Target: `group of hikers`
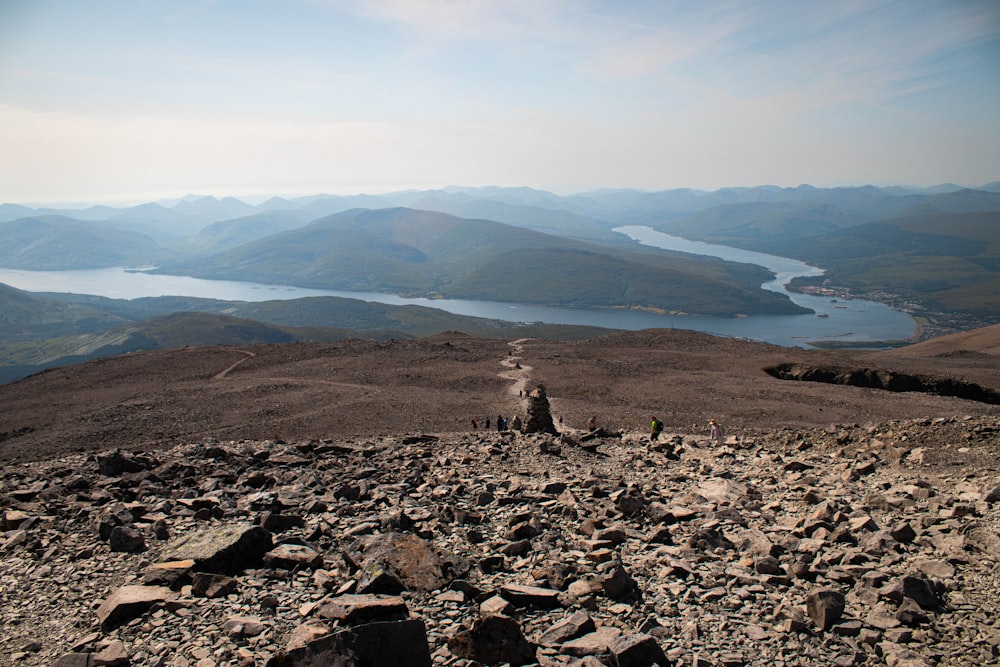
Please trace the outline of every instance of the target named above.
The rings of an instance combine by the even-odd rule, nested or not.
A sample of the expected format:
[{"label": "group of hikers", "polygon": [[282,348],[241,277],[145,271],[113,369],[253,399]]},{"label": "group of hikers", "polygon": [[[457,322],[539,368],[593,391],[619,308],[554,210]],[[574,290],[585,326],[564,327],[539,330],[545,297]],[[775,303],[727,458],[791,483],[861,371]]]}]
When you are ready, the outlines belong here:
[{"label": "group of hikers", "polygon": [[[513,423],[507,418],[499,414],[496,418],[495,425],[497,432],[504,432],[512,429],[512,426],[516,431],[520,425],[520,419],[515,416]],[[475,416],[471,418],[471,427],[473,431],[477,430],[482,426],[483,430],[489,430],[491,427],[491,417],[486,417],[481,420]]]},{"label": "group of hikers", "polygon": [[[518,430],[520,426],[520,419],[515,416],[513,423],[505,417],[498,415],[495,422],[497,432],[504,432],[513,429]],[[712,418],[709,422],[709,440],[713,443],[722,443],[724,439],[723,429],[716,419]],[[665,425],[654,415],[651,422],[650,442],[658,442]],[[474,416],[471,420],[471,430],[477,430],[482,426],[483,430],[489,430],[491,426],[491,418],[487,417],[481,420]],[[590,417],[587,423],[587,430],[592,433],[597,430],[597,417],[595,415]],[[558,422],[562,423],[561,416]]]},{"label": "group of hikers", "polygon": [[[715,418],[709,419],[709,439],[711,443],[722,443],[724,439],[724,435],[722,427]],[[652,416],[650,442],[657,442],[664,428],[663,422],[659,420],[656,416]]]}]

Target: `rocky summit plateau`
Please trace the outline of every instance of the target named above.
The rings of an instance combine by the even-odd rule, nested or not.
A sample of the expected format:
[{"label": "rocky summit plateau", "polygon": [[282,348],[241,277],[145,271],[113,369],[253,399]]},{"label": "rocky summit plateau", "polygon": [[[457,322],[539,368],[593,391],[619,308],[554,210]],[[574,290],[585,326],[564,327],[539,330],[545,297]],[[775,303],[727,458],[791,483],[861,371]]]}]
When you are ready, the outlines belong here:
[{"label": "rocky summit plateau", "polygon": [[[474,665],[613,666],[887,665],[897,667],[1000,664],[1000,399],[1000,329],[991,327],[884,352],[830,352],[782,348],[679,331],[635,332],[571,343],[536,340],[482,340],[451,333],[425,340],[189,349],[131,355],[48,371],[1,387],[0,663],[7,665],[210,667]],[[651,440],[650,418],[664,422],[664,433]],[[722,437],[710,439],[709,418],[723,424]]]}]

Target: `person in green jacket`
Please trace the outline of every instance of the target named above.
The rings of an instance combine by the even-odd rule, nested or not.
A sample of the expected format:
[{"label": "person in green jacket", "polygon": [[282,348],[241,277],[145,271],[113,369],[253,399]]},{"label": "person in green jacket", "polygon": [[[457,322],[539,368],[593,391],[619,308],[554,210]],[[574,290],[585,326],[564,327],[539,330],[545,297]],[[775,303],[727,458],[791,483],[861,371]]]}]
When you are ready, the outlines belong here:
[{"label": "person in green jacket", "polygon": [[654,416],[652,419],[651,429],[650,442],[654,442],[658,441],[660,435],[663,429],[663,423]]}]

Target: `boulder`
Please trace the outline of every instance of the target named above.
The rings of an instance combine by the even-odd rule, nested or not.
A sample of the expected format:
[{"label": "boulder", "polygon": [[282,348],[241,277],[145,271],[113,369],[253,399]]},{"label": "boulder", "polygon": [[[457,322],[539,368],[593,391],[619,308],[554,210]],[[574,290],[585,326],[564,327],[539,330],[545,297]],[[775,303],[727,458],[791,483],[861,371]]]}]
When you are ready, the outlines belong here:
[{"label": "boulder", "polygon": [[666,667],[669,663],[662,649],[654,638],[648,634],[638,633],[636,634],[618,636],[610,642],[608,648],[616,667],[648,667],[652,665],[658,665]]},{"label": "boulder", "polygon": [[273,546],[271,534],[262,527],[245,524],[233,524],[207,528],[176,538],[164,548],[163,554],[167,560],[193,560],[195,564],[193,569],[197,571],[225,574],[234,574],[246,568],[259,565],[263,557]]},{"label": "boulder", "polygon": [[820,630],[827,631],[841,619],[846,605],[845,596],[837,591],[824,589],[812,592],[807,596],[806,603],[807,613]]},{"label": "boulder", "polygon": [[293,641],[285,651],[267,662],[267,667],[318,667],[328,665],[336,667],[386,667],[390,665],[401,667],[430,667],[432,662],[424,623],[417,619],[368,623],[329,633],[317,625],[309,624],[309,632],[293,634]]},{"label": "boulder", "polygon": [[358,570],[358,592],[377,594],[397,594],[405,590],[426,592],[442,588],[447,582],[443,561],[427,542],[414,535],[398,533],[388,533],[364,538],[344,555]]},{"label": "boulder", "polygon": [[455,655],[487,665],[507,664],[517,666],[532,664],[536,663],[535,646],[527,640],[517,622],[507,616],[486,616],[476,620],[471,628],[459,630],[448,643],[448,647]]}]

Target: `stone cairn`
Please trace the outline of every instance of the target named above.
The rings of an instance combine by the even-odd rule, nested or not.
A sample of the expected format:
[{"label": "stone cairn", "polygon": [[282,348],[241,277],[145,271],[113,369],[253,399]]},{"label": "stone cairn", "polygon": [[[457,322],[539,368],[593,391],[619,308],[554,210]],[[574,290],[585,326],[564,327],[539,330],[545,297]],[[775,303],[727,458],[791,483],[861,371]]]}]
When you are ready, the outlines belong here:
[{"label": "stone cairn", "polygon": [[544,386],[540,384],[528,394],[527,418],[523,427],[523,433],[541,433],[558,434],[550,412],[550,406],[546,394]]}]

